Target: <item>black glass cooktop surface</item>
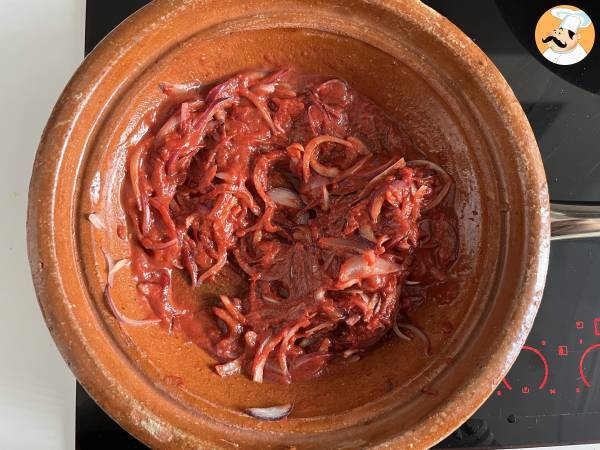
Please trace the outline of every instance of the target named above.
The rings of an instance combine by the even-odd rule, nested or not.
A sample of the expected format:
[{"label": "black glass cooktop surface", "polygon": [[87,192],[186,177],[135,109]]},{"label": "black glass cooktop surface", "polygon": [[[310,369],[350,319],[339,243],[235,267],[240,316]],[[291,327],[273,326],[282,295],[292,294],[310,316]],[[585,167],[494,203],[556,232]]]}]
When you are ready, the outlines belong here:
[{"label": "black glass cooktop surface", "polygon": [[[438,446],[442,448],[491,448],[600,442],[600,239],[552,242],[549,273],[543,300],[531,334],[516,363],[505,379],[490,398],[469,421]],[[583,61],[572,66],[557,66],[545,60],[536,49],[533,32],[538,19],[545,10],[562,3],[537,0],[472,0],[468,1],[424,0],[428,4],[454,22],[482,48],[498,67],[513,89],[528,116],[541,150],[552,200],[572,202],[600,202],[600,41]],[[145,448],[102,412],[78,384],[77,392],[76,444],[78,449]],[[143,0],[88,0],[86,18],[86,53],[90,51],[102,37],[127,16],[148,2]],[[585,10],[600,30],[600,2],[590,0],[567,2]]]}]

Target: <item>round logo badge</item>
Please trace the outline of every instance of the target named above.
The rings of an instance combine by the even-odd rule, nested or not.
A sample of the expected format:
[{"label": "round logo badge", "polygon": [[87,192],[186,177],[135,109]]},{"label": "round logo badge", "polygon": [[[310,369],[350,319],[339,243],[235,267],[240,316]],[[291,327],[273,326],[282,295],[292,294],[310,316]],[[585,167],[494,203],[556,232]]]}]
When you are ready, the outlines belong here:
[{"label": "round logo badge", "polygon": [[578,63],[586,57],[593,47],[595,38],[595,30],[591,19],[586,12],[576,7],[568,5],[562,5],[551,8],[540,17],[535,30],[535,42],[540,53],[550,62],[560,65],[570,65]]}]

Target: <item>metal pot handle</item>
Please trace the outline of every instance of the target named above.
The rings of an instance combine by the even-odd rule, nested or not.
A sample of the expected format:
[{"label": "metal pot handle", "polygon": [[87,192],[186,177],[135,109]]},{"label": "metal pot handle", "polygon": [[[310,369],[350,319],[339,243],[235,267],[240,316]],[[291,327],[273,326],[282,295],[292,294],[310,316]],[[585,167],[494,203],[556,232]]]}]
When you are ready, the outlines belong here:
[{"label": "metal pot handle", "polygon": [[557,203],[553,202],[551,205],[551,240],[563,240],[594,237],[600,237],[600,203]]}]

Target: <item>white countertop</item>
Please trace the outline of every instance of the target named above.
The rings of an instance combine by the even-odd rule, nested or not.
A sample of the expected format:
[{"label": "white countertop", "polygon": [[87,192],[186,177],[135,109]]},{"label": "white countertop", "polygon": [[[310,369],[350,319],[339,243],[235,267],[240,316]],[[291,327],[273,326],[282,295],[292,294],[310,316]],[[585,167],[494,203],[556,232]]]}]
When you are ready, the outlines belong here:
[{"label": "white countertop", "polygon": [[[46,328],[36,301],[27,260],[25,227],[28,185],[35,153],[42,129],[60,92],[84,56],[85,0],[0,0],[0,87],[0,134],[2,141],[3,172],[0,178],[0,210],[5,218],[0,221],[0,280],[2,304],[0,321],[0,449],[23,449],[68,450],[74,448],[75,422],[75,380],[58,352]],[[600,450],[599,445],[561,447],[563,449],[577,449]]]},{"label": "white countertop", "polygon": [[75,387],[74,378],[59,354],[44,324],[33,290],[26,252],[26,236],[25,225],[28,187],[33,160],[42,129],[57,98],[68,79],[83,58],[85,0],[0,0],[0,129],[3,170],[0,179],[0,208],[3,218],[0,222],[0,278],[2,309],[0,319],[0,449],[34,449],[61,450],[74,448],[75,414]]}]

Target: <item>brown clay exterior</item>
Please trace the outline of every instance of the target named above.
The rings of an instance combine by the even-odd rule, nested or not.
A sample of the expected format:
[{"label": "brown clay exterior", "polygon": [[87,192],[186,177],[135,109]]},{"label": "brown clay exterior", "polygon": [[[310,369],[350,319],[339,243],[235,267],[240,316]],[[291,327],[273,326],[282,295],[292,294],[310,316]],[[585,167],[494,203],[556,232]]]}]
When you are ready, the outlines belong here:
[{"label": "brown clay exterior", "polygon": [[[549,250],[548,191],[539,152],[525,115],[504,79],[486,56],[450,22],[416,0],[187,0],[175,1],[159,0],[136,13],[109,35],[82,64],[59,99],[41,139],[30,186],[28,232],[30,262],[41,309],[53,337],[72,371],[101,407],[136,437],[154,448],[239,448],[427,448],[444,438],[472,414],[495,389],[519,353],[536,314],[544,286]],[[247,67],[272,67],[291,63],[310,72],[340,75],[400,121],[417,146],[447,169],[456,181],[455,207],[459,214],[460,255],[452,274],[463,286],[453,306],[429,304],[420,309],[415,319],[431,336],[435,356],[426,359],[418,343],[391,339],[360,361],[317,380],[288,386],[252,383],[245,377],[221,379],[211,370],[212,362],[200,349],[157,327],[133,329],[120,326],[109,312],[101,296],[106,274],[101,248],[118,258],[128,256],[128,244],[117,238],[116,227],[125,220],[118,202],[127,144],[139,118],[161,100],[158,81],[184,82],[198,79],[208,83]],[[239,412],[240,408],[290,403],[296,405],[290,418],[277,422],[261,422]],[[127,314],[136,315],[135,289],[124,272],[114,296],[129,301]],[[178,284],[179,292],[200,297],[228,286],[219,281],[202,291],[192,292],[184,281]],[[93,229],[85,215],[95,211],[106,223],[107,231]],[[439,331],[446,320],[457,328],[450,337]]]}]

